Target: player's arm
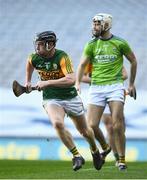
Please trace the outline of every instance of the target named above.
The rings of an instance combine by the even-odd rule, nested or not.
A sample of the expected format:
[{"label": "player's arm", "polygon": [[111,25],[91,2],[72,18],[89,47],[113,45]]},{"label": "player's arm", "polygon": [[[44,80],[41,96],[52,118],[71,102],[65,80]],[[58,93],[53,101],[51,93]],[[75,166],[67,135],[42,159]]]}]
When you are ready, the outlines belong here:
[{"label": "player's arm", "polygon": [[135,56],[133,52],[128,53],[130,54],[125,55],[126,57],[130,63],[131,64],[130,69],[130,73],[129,84],[129,88],[128,88],[130,95],[134,97],[135,95],[135,85],[134,84],[136,75],[137,67],[137,61]]},{"label": "player's arm", "polygon": [[76,88],[80,93],[80,83],[82,80],[84,74],[85,68],[89,65],[87,64],[91,64],[91,60],[93,57],[93,44],[91,43],[87,43],[84,48],[83,52],[82,57],[78,66],[76,77]]},{"label": "player's arm", "polygon": [[29,93],[31,90],[31,82],[32,74],[34,70],[34,68],[31,61],[31,57],[29,57],[26,64],[26,74],[25,81],[25,85],[28,90]]},{"label": "player's arm", "polygon": [[90,62],[90,58],[85,56],[83,56],[81,60],[77,70],[76,83],[76,88],[79,92],[80,90],[80,83],[82,80],[84,73],[84,71],[86,67]]},{"label": "player's arm", "polygon": [[68,73],[70,74],[66,74],[65,77],[58,79],[52,80],[42,81],[38,81],[37,84],[38,89],[41,90],[47,87],[61,87],[59,88],[64,87],[69,87],[75,84],[75,74],[73,73]]},{"label": "player's arm", "polygon": [[123,80],[129,79],[128,78],[128,74],[125,67],[123,65],[122,72],[122,76]]},{"label": "player's arm", "polygon": [[81,82],[91,84],[91,76],[92,68],[92,64],[87,64],[86,69],[85,67],[83,78],[82,76]]},{"label": "player's arm", "polygon": [[84,74],[81,80],[81,82],[89,84],[91,83],[91,77],[90,79],[89,73],[85,74]]},{"label": "player's arm", "polygon": [[69,87],[75,84],[75,75],[73,69],[72,63],[69,57],[67,56],[68,57],[63,57],[60,62],[61,69],[64,75],[64,77],[58,79],[52,80],[42,81],[38,81],[37,84],[38,89],[41,90],[47,87]]}]

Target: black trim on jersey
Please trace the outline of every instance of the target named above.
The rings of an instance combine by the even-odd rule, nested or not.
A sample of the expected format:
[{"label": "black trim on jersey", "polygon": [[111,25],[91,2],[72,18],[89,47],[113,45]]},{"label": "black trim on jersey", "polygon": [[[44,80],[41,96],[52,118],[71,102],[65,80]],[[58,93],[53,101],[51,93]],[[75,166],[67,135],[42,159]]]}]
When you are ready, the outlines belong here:
[{"label": "black trim on jersey", "polygon": [[105,41],[107,41],[113,38],[114,37],[116,37],[112,34],[110,38],[106,39],[100,38],[101,37],[96,37],[87,43],[90,44],[100,39],[100,40]]},{"label": "black trim on jersey", "polygon": [[111,37],[110,37],[107,39],[99,38],[100,40],[105,41],[112,39],[114,36],[112,33]]}]

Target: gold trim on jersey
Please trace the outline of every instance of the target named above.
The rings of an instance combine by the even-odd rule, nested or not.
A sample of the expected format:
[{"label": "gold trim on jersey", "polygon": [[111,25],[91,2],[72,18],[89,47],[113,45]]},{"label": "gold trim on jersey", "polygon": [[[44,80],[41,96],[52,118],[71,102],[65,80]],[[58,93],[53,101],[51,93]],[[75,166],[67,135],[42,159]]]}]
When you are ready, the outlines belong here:
[{"label": "gold trim on jersey", "polygon": [[41,80],[45,80],[43,81],[48,80],[59,79],[63,77],[65,77],[65,76],[61,70],[56,70],[47,72],[45,71],[37,70],[41,78]]},{"label": "gold trim on jersey", "polygon": [[75,72],[73,70],[73,66],[71,60],[69,58],[63,57],[60,62],[60,65],[62,70],[64,74],[64,75]]}]

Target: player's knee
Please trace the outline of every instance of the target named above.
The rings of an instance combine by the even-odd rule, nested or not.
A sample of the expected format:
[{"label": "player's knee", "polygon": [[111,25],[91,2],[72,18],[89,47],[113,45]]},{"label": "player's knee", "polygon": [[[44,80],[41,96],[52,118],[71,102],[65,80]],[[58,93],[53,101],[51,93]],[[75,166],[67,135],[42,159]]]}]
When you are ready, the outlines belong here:
[{"label": "player's knee", "polygon": [[62,122],[56,121],[55,121],[53,125],[55,129],[63,129],[64,128],[64,124]]},{"label": "player's knee", "polygon": [[89,132],[88,129],[82,128],[84,129],[80,130],[80,134],[84,137],[87,138],[89,136]]},{"label": "player's knee", "polygon": [[113,131],[116,132],[120,132],[122,130],[122,126],[121,123],[115,122],[113,125]]},{"label": "player's knee", "polygon": [[97,126],[97,125],[92,122],[93,121],[88,121],[88,126],[93,129]]}]

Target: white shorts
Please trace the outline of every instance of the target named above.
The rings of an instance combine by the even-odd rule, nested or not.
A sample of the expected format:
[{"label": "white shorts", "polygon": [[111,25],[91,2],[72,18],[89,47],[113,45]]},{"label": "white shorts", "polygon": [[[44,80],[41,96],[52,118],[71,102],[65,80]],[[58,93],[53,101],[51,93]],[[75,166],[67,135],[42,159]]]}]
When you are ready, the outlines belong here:
[{"label": "white shorts", "polygon": [[47,105],[55,104],[56,105],[63,107],[67,115],[72,116],[79,116],[83,114],[84,114],[84,108],[81,98],[78,96],[75,97],[71,99],[66,100],[56,99],[52,99],[44,100],[43,102],[43,106],[46,110]]},{"label": "white shorts", "polygon": [[123,84],[124,83],[117,83],[119,84],[106,85],[102,86],[96,85],[91,85],[89,91],[88,104],[93,104],[99,106],[106,106],[107,103],[111,101],[120,101],[124,103],[125,97],[125,88]]},{"label": "white shorts", "polygon": [[106,104],[103,114],[111,114],[110,109],[108,104]]}]

